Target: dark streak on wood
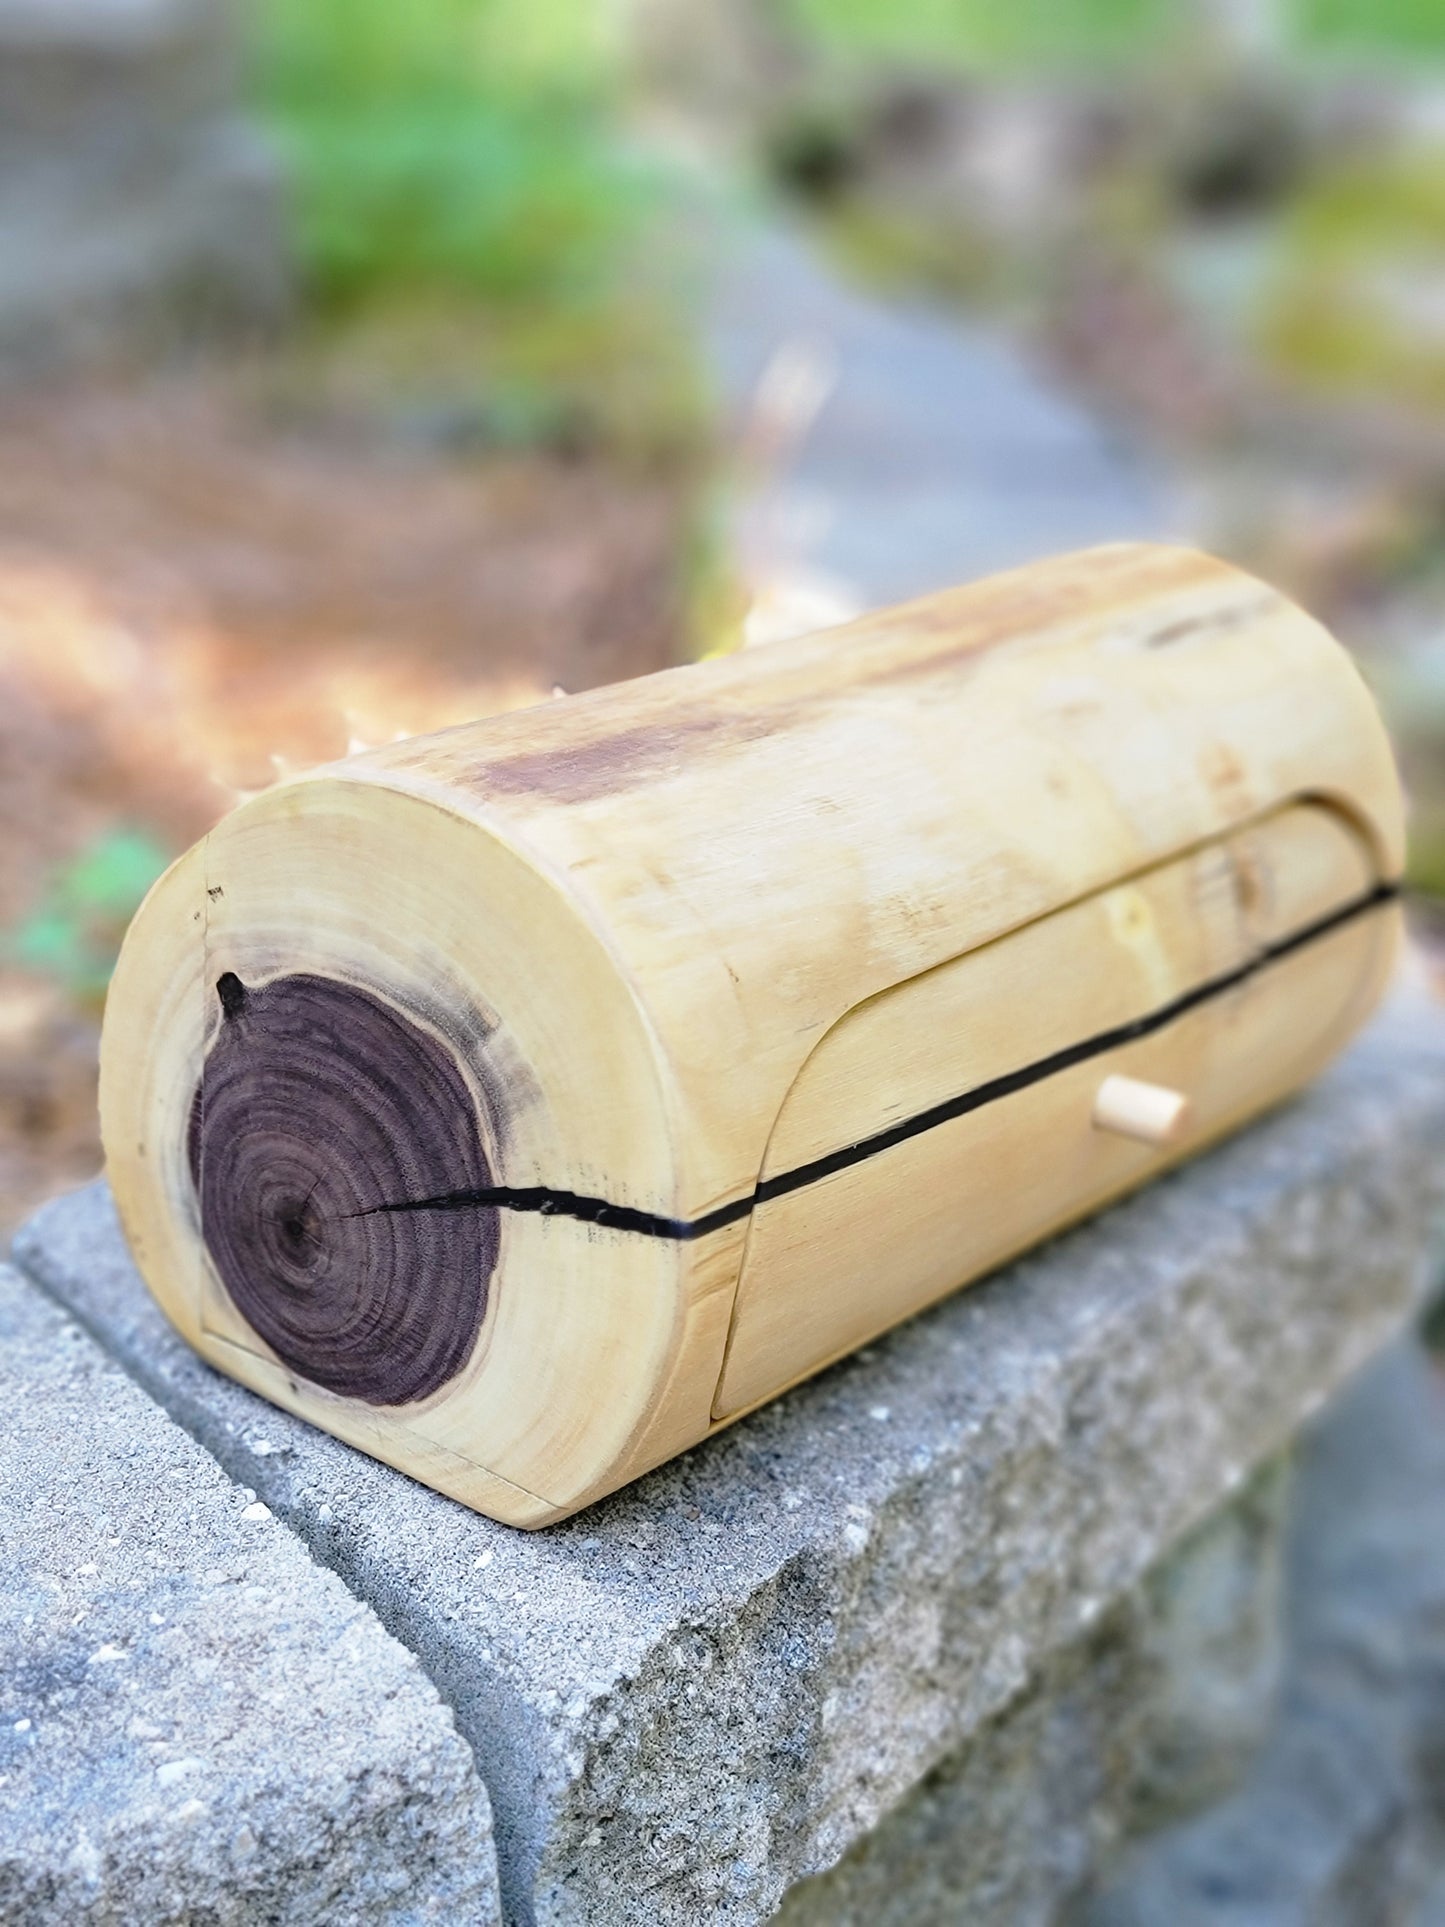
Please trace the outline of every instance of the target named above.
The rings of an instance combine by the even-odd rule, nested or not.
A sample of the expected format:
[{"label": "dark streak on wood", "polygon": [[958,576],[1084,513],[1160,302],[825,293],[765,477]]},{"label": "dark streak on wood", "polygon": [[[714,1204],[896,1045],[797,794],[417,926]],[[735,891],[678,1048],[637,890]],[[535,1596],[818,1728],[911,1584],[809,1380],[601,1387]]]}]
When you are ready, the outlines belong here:
[{"label": "dark streak on wood", "polygon": [[780,704],[746,711],[699,706],[693,714],[676,710],[661,722],[631,726],[589,739],[570,740],[551,748],[529,750],[478,765],[473,776],[483,791],[543,795],[560,802],[584,802],[665,778],[671,770],[682,770],[700,749],[725,747],[775,737],[788,721],[787,709]]},{"label": "dark streak on wood", "polygon": [[229,971],[215,985],[225,1018],[206,1058],[189,1119],[188,1152],[206,1244],[224,1287],[241,1315],[284,1364],[313,1385],[375,1405],[405,1405],[431,1396],[462,1371],[480,1332],[499,1246],[498,1212],[484,1208],[462,1214],[378,1214],[376,1203],[403,1193],[483,1192],[491,1182],[471,1091],[451,1051],[396,1008],[362,988],[317,975],[295,974],[250,989]]},{"label": "dark streak on wood", "polygon": [[216,987],[224,1018],[229,1021],[239,1016],[244,1011],[246,1000],[246,988],[235,973],[227,972],[218,979]]},{"label": "dark streak on wood", "polygon": [[1191,615],[1156,630],[1145,639],[1145,647],[1152,649],[1168,647],[1187,640],[1195,640],[1263,619],[1273,611],[1282,611],[1290,607],[1281,596],[1271,593]]},{"label": "dark streak on wood", "polygon": [[[940,636],[940,645],[900,664],[890,659],[878,679],[899,685],[956,676],[983,664],[992,653],[1063,624],[1083,622],[1103,611],[1128,616],[1130,604],[1118,606],[1115,577],[1122,574],[1136,597],[1143,593],[1137,552],[1127,548],[1110,561],[1094,551],[1007,574],[865,618],[839,634],[864,638],[878,626]],[[1198,555],[1162,548],[1156,551],[1146,580],[1161,595],[1195,590],[1223,569]]]}]

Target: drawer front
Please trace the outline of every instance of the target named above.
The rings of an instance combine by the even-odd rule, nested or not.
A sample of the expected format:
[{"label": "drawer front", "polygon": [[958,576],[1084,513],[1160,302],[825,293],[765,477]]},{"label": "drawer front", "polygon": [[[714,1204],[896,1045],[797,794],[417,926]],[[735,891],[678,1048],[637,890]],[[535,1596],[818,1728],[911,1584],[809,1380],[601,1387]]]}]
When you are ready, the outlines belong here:
[{"label": "drawer front", "polygon": [[[1375,880],[1367,851],[1352,827],[1326,806],[1298,803],[1238,834],[1064,909],[857,1007],[821,1040],[789,1092],[769,1142],[713,1411],[721,1419],[758,1402],[1151,1175],[1296,1088],[1327,1061],[1378,997],[1393,950],[1399,912],[1387,902],[1315,928],[1369,898]],[[1182,1133],[1164,1146],[1098,1128],[1093,1107],[1102,1081],[1120,1075],[1177,1090],[1189,1103]]]}]

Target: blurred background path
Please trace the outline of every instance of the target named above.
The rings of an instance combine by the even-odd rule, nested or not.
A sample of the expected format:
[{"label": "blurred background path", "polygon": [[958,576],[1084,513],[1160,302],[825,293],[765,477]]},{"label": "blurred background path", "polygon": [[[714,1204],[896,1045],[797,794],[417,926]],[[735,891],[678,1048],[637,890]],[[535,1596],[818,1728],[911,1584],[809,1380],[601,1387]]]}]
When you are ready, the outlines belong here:
[{"label": "blurred background path", "polygon": [[850,284],[796,225],[738,223],[723,235],[707,300],[705,327],[721,400],[742,426],[744,460],[734,523],[738,563],[775,627],[829,613],[887,604],[1055,553],[1111,540],[1158,537],[1169,528],[1162,477],[1149,474],[1144,457],[1071,396],[1030,368],[1003,332]]}]

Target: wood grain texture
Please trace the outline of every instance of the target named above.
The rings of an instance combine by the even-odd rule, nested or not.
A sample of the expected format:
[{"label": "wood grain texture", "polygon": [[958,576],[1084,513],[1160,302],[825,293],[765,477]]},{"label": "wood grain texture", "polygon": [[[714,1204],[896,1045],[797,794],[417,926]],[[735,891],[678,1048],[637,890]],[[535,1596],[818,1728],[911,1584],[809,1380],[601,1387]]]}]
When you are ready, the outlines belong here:
[{"label": "wood grain texture", "polygon": [[[537,1525],[613,1488],[866,1337],[1288,1093],[1336,1050],[1379,993],[1395,937],[1402,833],[1398,786],[1383,729],[1353,666],[1319,626],[1261,583],[1186,551],[1122,546],[1037,566],[811,637],[395,745],[276,788],[233,814],[158,884],[129,934],[112,990],[103,1054],[102,1115],[112,1180],[141,1269],[174,1322],[210,1359],[278,1401],[497,1517]],[[1191,1107],[1180,1144],[1154,1146],[1091,1128],[1093,1095],[1111,1072],[1177,1088]]]}]

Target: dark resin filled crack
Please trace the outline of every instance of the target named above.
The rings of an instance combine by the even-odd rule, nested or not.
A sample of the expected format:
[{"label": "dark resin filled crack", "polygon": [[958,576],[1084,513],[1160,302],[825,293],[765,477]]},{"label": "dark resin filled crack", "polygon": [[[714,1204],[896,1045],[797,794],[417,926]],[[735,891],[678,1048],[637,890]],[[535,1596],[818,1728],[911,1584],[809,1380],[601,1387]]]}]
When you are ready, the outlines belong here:
[{"label": "dark resin filled crack", "polygon": [[1205,981],[1143,1016],[1096,1034],[922,1111],[884,1130],[758,1183],[752,1192],[693,1219],[677,1219],[593,1197],[544,1187],[476,1187],[366,1206],[365,1215],[452,1213],[499,1208],[568,1216],[586,1222],[665,1239],[690,1241],[731,1225],[771,1199],[831,1176],[912,1138],[1014,1094],[1050,1076],[1151,1035],[1214,998],[1229,992],[1271,965],[1400,896],[1400,884],[1388,880],[1259,951],[1231,970]]}]

